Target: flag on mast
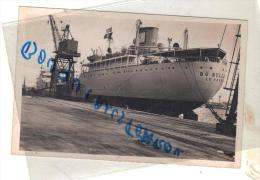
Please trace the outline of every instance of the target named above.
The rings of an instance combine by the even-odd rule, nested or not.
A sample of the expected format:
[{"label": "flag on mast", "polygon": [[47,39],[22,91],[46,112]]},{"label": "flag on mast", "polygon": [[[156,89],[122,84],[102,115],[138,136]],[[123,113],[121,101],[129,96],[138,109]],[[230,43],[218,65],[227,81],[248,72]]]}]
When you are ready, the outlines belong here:
[{"label": "flag on mast", "polygon": [[112,35],[113,31],[112,33],[112,27],[111,27],[107,29],[106,30],[106,34],[104,35],[104,39],[112,39]]}]

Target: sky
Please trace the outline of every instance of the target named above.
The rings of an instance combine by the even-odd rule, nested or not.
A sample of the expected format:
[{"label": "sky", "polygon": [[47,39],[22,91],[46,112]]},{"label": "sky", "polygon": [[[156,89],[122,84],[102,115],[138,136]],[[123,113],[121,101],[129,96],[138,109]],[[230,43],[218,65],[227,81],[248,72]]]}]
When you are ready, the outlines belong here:
[{"label": "sky", "polygon": [[[75,66],[78,75],[80,72],[80,62],[83,61],[87,62],[86,57],[92,54],[91,48],[96,49],[101,48],[104,55],[107,48],[107,41],[103,38],[107,28],[112,27],[113,31],[113,42],[111,46],[114,52],[120,50],[122,46],[127,47],[131,44],[135,36],[135,25],[137,19],[141,19],[143,28],[145,26],[154,26],[159,28],[158,43],[163,43],[167,48],[168,44],[167,38],[169,37],[173,38],[172,43],[178,42],[182,48],[183,44],[183,33],[186,27],[189,35],[188,48],[209,47],[217,47],[218,43],[220,43],[226,23],[219,23],[219,21],[213,20],[209,22],[205,22],[205,20],[200,18],[186,20],[185,18],[181,18],[170,16],[147,15],[123,13],[97,12],[79,11],[72,11],[53,15],[59,29],[60,30],[66,23],[70,24],[70,28],[73,38],[79,42],[78,46],[78,50],[81,54],[81,57],[77,58],[77,62]],[[27,86],[35,86],[36,82],[36,78],[39,74],[41,65],[37,63],[38,54],[34,56],[28,61],[23,59],[20,54],[20,50],[23,44],[28,40],[35,41],[37,44],[38,50],[42,49],[46,50],[47,58],[54,57],[53,51],[54,46],[50,23],[48,23],[48,16],[44,16],[42,17],[33,19],[19,23],[18,30],[17,58],[23,69]],[[221,48],[227,53],[227,60],[230,61],[234,44],[235,36],[238,26],[230,21],[227,25]],[[47,61],[42,65],[46,67]]]}]

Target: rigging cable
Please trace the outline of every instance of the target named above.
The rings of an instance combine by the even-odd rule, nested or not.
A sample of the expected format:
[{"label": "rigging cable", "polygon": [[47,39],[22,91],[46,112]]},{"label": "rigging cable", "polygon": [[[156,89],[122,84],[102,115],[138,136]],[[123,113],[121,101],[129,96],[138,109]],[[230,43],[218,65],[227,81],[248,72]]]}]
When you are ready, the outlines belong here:
[{"label": "rigging cable", "polygon": [[226,31],[227,25],[226,23],[224,30],[224,32],[223,32],[221,40],[219,45],[217,46],[220,48],[221,48],[222,42]]}]

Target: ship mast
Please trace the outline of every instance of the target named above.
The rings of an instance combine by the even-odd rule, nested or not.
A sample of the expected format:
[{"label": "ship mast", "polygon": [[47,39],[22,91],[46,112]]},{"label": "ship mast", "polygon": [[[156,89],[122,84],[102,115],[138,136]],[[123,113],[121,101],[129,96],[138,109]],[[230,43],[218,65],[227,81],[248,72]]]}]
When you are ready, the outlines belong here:
[{"label": "ship mast", "polygon": [[136,31],[135,46],[135,54],[138,54],[139,38],[139,31],[142,24],[141,20],[139,18],[136,22]]},{"label": "ship mast", "polygon": [[168,50],[170,51],[171,50],[171,46],[172,38],[168,37]]},{"label": "ship mast", "polygon": [[113,39],[112,36],[113,32],[112,31],[112,27],[111,27],[107,29],[106,30],[106,34],[104,35],[104,39],[107,39],[108,43],[108,47],[107,52],[108,54],[112,54],[112,50],[110,46]]},{"label": "ship mast", "polygon": [[185,49],[186,50],[188,46],[188,31],[187,27],[184,31],[184,38],[183,49]]}]

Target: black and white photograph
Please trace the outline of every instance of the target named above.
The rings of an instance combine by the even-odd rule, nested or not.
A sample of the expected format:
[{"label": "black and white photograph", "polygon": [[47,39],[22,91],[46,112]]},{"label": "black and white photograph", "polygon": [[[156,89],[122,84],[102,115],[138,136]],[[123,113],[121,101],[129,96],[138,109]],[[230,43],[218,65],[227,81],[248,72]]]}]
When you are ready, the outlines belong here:
[{"label": "black and white photograph", "polygon": [[[244,66],[246,54],[247,21],[239,20],[187,17],[163,15],[127,13],[96,11],[72,10],[67,12],[57,13],[51,13],[45,16],[19,21],[18,28],[15,92],[17,115],[14,115],[13,144],[13,152],[18,154],[22,152],[36,155],[70,157],[117,160],[153,162],[162,163],[183,162],[187,164],[203,165],[208,162],[213,166],[220,162],[227,162],[230,167],[238,167],[240,162],[241,138],[241,130],[243,115],[244,79]],[[23,7],[19,12],[25,14],[31,9]]]}]

